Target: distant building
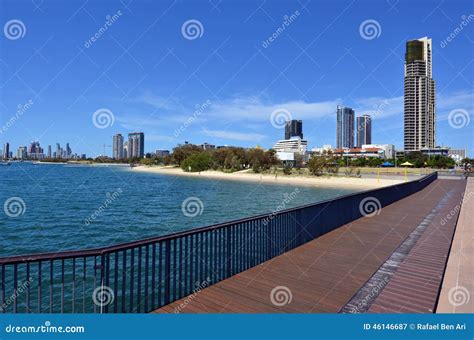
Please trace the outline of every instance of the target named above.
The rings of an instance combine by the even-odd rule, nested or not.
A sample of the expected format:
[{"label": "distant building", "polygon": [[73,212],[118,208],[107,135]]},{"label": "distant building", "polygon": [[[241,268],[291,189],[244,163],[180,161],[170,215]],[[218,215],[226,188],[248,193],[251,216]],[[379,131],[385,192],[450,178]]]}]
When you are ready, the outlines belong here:
[{"label": "distant building", "polygon": [[216,149],[216,146],[212,144],[206,143],[204,143],[200,145],[197,145],[204,150],[209,150]]},{"label": "distant building", "polygon": [[425,147],[420,150],[422,153],[428,156],[437,156],[435,155],[444,156],[448,156],[449,152],[449,147],[439,147],[427,148]]},{"label": "distant building", "polygon": [[311,150],[312,153],[318,155],[328,154],[332,152],[332,150],[333,150],[331,145],[324,145],[321,147],[316,147],[312,149]]},{"label": "distant building", "polygon": [[51,145],[48,145],[47,158],[50,158],[48,159],[52,158],[52,149]]},{"label": "distant building", "polygon": [[158,157],[165,157],[170,156],[170,151],[168,150],[159,150],[159,149],[155,151],[155,155]]},{"label": "distant building", "polygon": [[142,132],[136,132],[132,133],[128,133],[128,158],[143,158],[144,156],[144,133]]},{"label": "distant building", "polygon": [[19,148],[18,146],[16,158],[22,160],[26,159],[27,157],[27,147],[25,146],[20,146]]},{"label": "distant building", "polygon": [[447,154],[457,162],[459,162],[464,159],[466,158],[466,150],[464,149],[449,149]]},{"label": "distant building", "polygon": [[123,144],[124,140],[122,135],[120,134],[118,134],[113,136],[113,142],[112,146],[113,150],[113,155],[112,157],[117,160],[123,159],[124,157],[124,146]]},{"label": "distant building", "polygon": [[337,106],[337,111],[336,144],[336,148],[354,148],[354,121],[355,113],[353,109],[346,107]]},{"label": "distant building", "polygon": [[30,143],[28,150],[28,157],[32,159],[43,159],[45,155],[44,154],[43,150],[41,147],[39,142],[38,141],[34,141]]},{"label": "distant building", "polygon": [[424,148],[435,148],[435,121],[436,117],[435,106],[435,82],[432,77],[432,40],[425,37],[420,39],[409,41],[406,44],[404,80],[404,150],[407,152],[414,151],[418,151]]},{"label": "distant building", "polygon": [[356,147],[360,147],[365,144],[371,144],[372,142],[372,135],[371,137],[372,132],[371,117],[368,115],[363,115],[358,117],[357,116],[356,122],[357,132],[356,136],[357,134],[356,141],[357,139]]},{"label": "distant building", "polygon": [[354,158],[364,158],[373,157],[377,158],[390,159],[394,158],[395,153],[395,149],[394,145],[390,144],[372,144],[368,145],[363,145],[359,148],[338,148],[333,150],[333,154],[337,156],[349,157]]},{"label": "distant building", "polygon": [[303,155],[305,154],[308,147],[308,141],[304,140],[299,137],[293,137],[289,139],[285,139],[279,140],[273,147],[273,151],[274,149],[277,153],[277,158],[279,155],[283,156],[283,153],[293,153],[293,154],[297,153]]},{"label": "distant building", "polygon": [[10,157],[10,146],[8,142],[4,144],[3,151],[3,159],[9,159]]},{"label": "distant building", "polygon": [[303,125],[301,120],[290,120],[285,123],[285,140],[288,140],[293,137],[298,137],[303,140]]},{"label": "distant building", "polygon": [[70,147],[68,141],[66,144],[65,154],[65,158],[69,159],[71,157],[72,153],[72,151]]},{"label": "distant building", "polygon": [[128,159],[128,141],[125,141],[123,145],[123,157],[124,159]]}]

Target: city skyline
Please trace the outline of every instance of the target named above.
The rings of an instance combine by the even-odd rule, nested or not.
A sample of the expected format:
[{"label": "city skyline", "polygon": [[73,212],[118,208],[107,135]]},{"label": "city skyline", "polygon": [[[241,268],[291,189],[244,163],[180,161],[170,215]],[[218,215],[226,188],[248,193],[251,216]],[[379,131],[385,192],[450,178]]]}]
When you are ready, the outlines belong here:
[{"label": "city skyline", "polygon": [[[398,150],[403,149],[403,74],[405,42],[428,35],[433,41],[433,77],[437,82],[437,144],[466,149],[473,154],[473,123],[460,128],[452,128],[450,114],[456,109],[472,121],[472,79],[466,75],[472,73],[473,65],[468,53],[472,38],[471,16],[461,18],[468,6],[445,3],[439,8],[400,2],[394,7],[382,2],[362,11],[350,1],[327,4],[326,17],[320,15],[315,4],[281,4],[257,10],[250,4],[235,7],[230,4],[220,4],[217,9],[168,3],[152,4],[136,3],[132,7],[144,14],[139,18],[121,5],[89,4],[76,12],[65,6],[41,5],[45,13],[56,14],[46,21],[41,12],[34,12],[34,4],[14,3],[2,12],[3,23],[14,17],[23,21],[27,30],[23,38],[16,40],[4,39],[5,52],[1,60],[10,67],[2,67],[0,118],[0,145],[13,140],[41,140],[46,145],[54,145],[55,140],[70,140],[72,149],[93,156],[102,155],[104,141],[109,141],[116,132],[143,131],[147,136],[146,152],[158,149],[168,149],[187,140],[194,143],[203,143],[271,147],[282,131],[271,128],[270,114],[279,109],[286,109],[293,119],[305,121],[305,138],[314,146],[334,143],[334,109],[338,104],[351,107],[359,114],[368,114],[381,123],[374,126],[373,139],[379,142],[396,144]],[[203,26],[202,36],[190,40],[182,35],[182,24],[193,17]],[[113,114],[108,127],[98,129],[93,123],[93,114],[104,108]],[[284,21],[283,15],[295,17],[289,26],[271,43],[266,42]],[[106,32],[95,41],[89,40],[102,26],[107,14],[115,18]],[[367,20],[375,20],[376,36],[363,35],[362,25]],[[146,13],[168,9],[170,15],[155,22]],[[451,41],[445,40],[464,20],[467,26]],[[403,15],[404,26],[396,30],[383,29],[399,22]],[[196,110],[205,103],[209,103],[205,109]],[[226,26],[221,23],[231,17]],[[95,15],[89,17],[85,10]],[[147,49],[136,48],[146,45]]]}]

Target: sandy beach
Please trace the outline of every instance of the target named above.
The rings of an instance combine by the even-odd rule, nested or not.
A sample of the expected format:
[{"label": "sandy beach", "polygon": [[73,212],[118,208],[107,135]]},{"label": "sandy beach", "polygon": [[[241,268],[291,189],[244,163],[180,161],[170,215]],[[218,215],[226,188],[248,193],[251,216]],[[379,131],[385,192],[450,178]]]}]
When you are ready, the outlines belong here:
[{"label": "sandy beach", "polygon": [[399,179],[356,178],[340,177],[314,177],[293,175],[289,176],[278,175],[276,178],[274,174],[257,174],[247,170],[231,173],[225,173],[218,171],[214,171],[210,170],[199,173],[185,172],[180,168],[172,167],[146,166],[133,167],[132,171],[152,173],[156,173],[166,175],[182,176],[195,177],[213,180],[233,180],[265,183],[274,184],[283,184],[318,187],[344,187],[348,188],[353,187],[364,189],[378,188],[405,182],[403,178]]}]

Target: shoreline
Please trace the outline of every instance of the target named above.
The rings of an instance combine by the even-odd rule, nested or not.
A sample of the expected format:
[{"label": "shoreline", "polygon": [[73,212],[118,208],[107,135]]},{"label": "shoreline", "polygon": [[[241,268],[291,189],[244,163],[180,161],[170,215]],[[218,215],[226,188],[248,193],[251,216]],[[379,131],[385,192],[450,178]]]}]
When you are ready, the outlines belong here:
[{"label": "shoreline", "polygon": [[405,182],[405,179],[386,179],[342,177],[314,177],[293,175],[289,176],[280,175],[276,177],[272,174],[260,174],[244,171],[230,173],[226,173],[219,171],[212,170],[204,171],[200,173],[196,172],[184,172],[181,168],[173,167],[145,166],[132,167],[132,171],[177,176],[181,176],[199,178],[213,180],[228,180],[239,181],[256,182],[270,184],[297,185],[316,187],[342,187],[349,188],[354,187],[364,189],[368,189],[379,188]]}]

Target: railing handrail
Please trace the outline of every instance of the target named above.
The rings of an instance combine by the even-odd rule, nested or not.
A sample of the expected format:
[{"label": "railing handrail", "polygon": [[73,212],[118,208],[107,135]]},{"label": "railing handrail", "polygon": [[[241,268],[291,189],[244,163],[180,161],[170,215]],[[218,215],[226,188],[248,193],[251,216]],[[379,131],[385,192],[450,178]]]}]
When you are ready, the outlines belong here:
[{"label": "railing handrail", "polygon": [[286,209],[276,212],[266,213],[244,218],[229,221],[207,226],[195,228],[188,230],[161,236],[157,236],[118,244],[110,246],[81,250],[72,250],[57,252],[52,252],[22,255],[17,255],[5,257],[0,257],[0,265],[14,264],[31,262],[44,261],[63,259],[77,258],[93,256],[99,256],[114,252],[128,250],[139,246],[143,246],[200,233],[205,231],[221,229],[243,222],[248,222],[264,218],[268,218],[290,212],[329,203],[347,197],[358,195],[365,194],[382,189],[387,189],[415,182],[422,182],[430,177],[435,176],[437,172],[433,172],[420,178],[402,183],[394,184],[385,187],[366,190],[348,194],[321,201],[315,203],[311,203],[296,207]]}]

